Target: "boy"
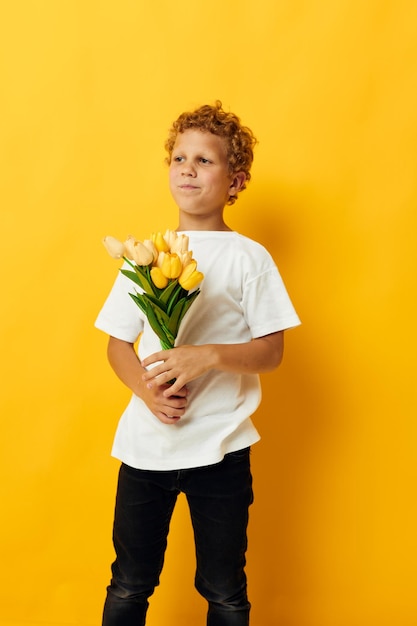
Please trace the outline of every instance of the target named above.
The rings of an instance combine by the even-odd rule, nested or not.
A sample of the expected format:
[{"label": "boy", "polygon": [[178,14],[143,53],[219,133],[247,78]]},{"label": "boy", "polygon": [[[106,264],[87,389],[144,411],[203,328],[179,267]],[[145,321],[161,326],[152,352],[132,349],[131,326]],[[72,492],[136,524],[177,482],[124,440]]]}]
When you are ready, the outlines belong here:
[{"label": "boy", "polygon": [[[120,273],[95,325],[109,334],[108,358],[116,374],[134,394],[119,423],[112,452],[122,463],[119,475],[113,536],[116,555],[104,609],[103,626],[144,626],[149,597],[158,583],[163,563],[170,520],[177,496],[182,491],[186,495],[193,525],[197,561],[195,586],[208,602],[207,626],[248,626],[250,605],[247,595],[245,568],[248,510],[253,498],[249,454],[251,445],[260,439],[250,417],[260,403],[259,373],[272,370],[280,364],[283,352],[283,330],[300,324],[272,258],[261,245],[231,230],[224,220],[224,205],[233,204],[249,180],[255,142],[252,132],[241,124],[238,117],[223,110],[220,101],[180,116],[172,126],[167,143],[170,189],[179,211],[178,231],[188,235],[193,255],[205,277],[199,295],[181,325],[175,348],[162,351],[158,339],[128,294],[132,289],[130,281]],[[138,357],[133,344],[142,331]]]}]

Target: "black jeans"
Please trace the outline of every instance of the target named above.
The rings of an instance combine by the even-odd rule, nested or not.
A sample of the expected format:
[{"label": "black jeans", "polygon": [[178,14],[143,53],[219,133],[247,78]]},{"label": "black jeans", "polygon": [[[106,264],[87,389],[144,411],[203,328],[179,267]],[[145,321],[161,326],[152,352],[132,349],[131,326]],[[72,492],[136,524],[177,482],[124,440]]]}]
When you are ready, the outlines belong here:
[{"label": "black jeans", "polygon": [[163,564],[170,521],[178,493],[184,492],[188,501],[194,533],[197,563],[195,585],[200,594],[208,601],[207,626],[248,626],[250,605],[247,596],[245,565],[246,561],[248,510],[253,500],[249,448],[225,455],[223,462],[199,468],[169,471],[148,471],[135,469],[123,464],[120,469],[116,503],[113,539],[117,558],[112,566],[112,580],[108,588],[103,617],[103,626],[144,626],[149,598],[158,584]]}]

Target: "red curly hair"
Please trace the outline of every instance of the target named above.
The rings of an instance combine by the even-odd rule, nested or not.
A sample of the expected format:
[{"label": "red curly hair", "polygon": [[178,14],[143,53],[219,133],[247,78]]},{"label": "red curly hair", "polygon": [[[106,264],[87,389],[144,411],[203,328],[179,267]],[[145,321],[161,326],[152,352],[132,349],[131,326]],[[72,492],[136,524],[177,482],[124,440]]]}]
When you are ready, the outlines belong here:
[{"label": "red curly hair", "polygon": [[[247,127],[242,125],[240,119],[234,114],[223,110],[221,101],[217,100],[214,105],[204,105],[191,112],[185,112],[181,114],[171,127],[165,146],[168,153],[166,161],[170,165],[173,148],[178,134],[190,129],[199,130],[203,132],[209,132],[225,139],[229,163],[229,170],[232,175],[238,172],[244,172],[246,177],[245,183],[251,179],[250,169],[253,161],[253,150],[257,141],[252,131]],[[227,204],[233,204],[238,196],[230,196]],[[242,185],[240,192],[246,188],[246,184]]]}]

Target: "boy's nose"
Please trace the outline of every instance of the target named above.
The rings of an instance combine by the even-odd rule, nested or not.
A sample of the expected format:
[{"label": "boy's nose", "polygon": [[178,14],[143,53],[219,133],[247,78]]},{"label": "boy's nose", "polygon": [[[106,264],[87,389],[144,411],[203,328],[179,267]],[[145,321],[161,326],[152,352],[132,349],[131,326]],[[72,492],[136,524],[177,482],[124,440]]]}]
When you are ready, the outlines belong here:
[{"label": "boy's nose", "polygon": [[182,172],[181,172],[183,176],[194,176],[196,175],[196,171],[194,166],[192,164],[188,163],[184,163],[182,170]]}]

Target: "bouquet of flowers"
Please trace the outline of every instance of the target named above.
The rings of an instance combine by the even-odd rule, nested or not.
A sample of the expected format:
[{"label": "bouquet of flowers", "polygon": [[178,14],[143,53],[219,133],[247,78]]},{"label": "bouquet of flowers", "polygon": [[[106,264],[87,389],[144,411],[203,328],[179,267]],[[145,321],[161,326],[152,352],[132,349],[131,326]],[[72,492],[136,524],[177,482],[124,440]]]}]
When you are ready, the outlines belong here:
[{"label": "bouquet of flowers", "polygon": [[141,242],[130,236],[123,242],[111,236],[104,237],[103,243],[111,257],[118,259],[122,258],[130,265],[131,269],[121,268],[121,272],[140,287],[142,291],[129,294],[146,316],[150,325],[159,338],[163,349],[173,349],[182,319],[200,292],[198,286],[204,278],[203,274],[197,270],[197,263],[188,249],[189,239],[186,235],[167,230],[165,234],[153,233],[150,238]]}]

